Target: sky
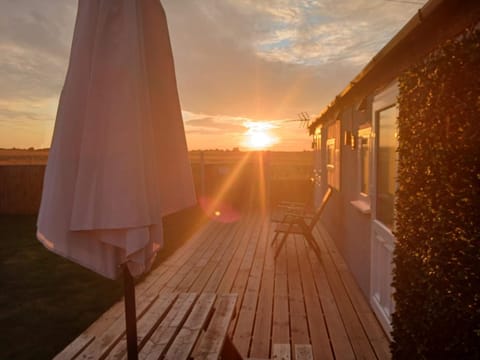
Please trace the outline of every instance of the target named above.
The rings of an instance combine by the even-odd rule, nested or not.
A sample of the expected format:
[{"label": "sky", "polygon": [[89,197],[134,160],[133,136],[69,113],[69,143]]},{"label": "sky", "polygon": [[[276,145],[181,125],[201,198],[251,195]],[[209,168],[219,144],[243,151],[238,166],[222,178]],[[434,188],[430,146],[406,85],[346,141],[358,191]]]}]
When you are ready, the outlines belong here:
[{"label": "sky", "polygon": [[[206,149],[250,149],[253,135],[272,150],[291,151],[309,150],[311,142],[307,130],[296,121],[300,113],[307,113],[313,119],[327,105],[418,10],[427,0],[162,0],[166,12],[175,63],[178,88],[189,150]],[[44,148],[50,146],[60,91],[65,79],[78,0],[0,0],[0,148]],[[267,133],[269,139],[260,138]]]}]

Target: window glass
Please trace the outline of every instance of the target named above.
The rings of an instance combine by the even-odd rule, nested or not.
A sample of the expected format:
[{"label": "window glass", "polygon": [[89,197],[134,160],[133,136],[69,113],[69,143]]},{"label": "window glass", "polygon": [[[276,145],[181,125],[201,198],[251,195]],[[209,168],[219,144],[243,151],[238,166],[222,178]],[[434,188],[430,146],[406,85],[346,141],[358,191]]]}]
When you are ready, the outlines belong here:
[{"label": "window glass", "polygon": [[331,168],[334,168],[335,166],[335,138],[333,138],[327,140],[327,166]]},{"label": "window glass", "polygon": [[369,194],[370,170],[370,140],[371,128],[370,127],[359,130],[358,136],[358,140],[360,171],[360,193],[366,196],[370,195]]},{"label": "window glass", "polygon": [[376,218],[388,227],[393,230],[394,208],[395,180],[397,163],[396,162],[396,152],[397,148],[396,125],[397,109],[392,107],[378,112],[377,119],[378,123],[376,136],[378,145],[377,154],[377,183],[376,206]]}]

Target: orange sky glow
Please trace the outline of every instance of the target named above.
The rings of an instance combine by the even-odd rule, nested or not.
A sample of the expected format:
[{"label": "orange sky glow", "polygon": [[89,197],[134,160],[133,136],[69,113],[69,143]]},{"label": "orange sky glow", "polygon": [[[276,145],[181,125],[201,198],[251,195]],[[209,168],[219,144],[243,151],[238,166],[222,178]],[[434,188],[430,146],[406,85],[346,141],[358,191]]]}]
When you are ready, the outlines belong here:
[{"label": "orange sky glow", "polygon": [[[305,112],[314,117],[336,96],[361,69],[426,1],[406,2],[378,0],[353,0],[345,1],[317,0],[283,0],[261,1],[252,0],[196,1],[162,0],[167,16],[176,69],[178,89],[189,150],[208,149],[275,150],[294,151],[310,150],[311,141],[305,128],[295,121],[300,113]],[[66,74],[77,4],[77,0],[50,0],[46,2],[27,0],[4,2],[0,14],[0,124],[0,148],[45,148],[50,146],[59,96]]]}]

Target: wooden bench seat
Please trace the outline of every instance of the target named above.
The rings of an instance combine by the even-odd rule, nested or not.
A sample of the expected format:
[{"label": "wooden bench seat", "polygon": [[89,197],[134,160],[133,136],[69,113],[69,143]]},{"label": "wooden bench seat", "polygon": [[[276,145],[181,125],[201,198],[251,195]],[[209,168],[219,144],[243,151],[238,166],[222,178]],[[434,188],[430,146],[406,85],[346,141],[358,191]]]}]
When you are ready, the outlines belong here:
[{"label": "wooden bench seat", "polygon": [[[139,301],[140,309],[137,318],[137,330],[139,359],[211,359],[218,359],[226,349],[230,351],[227,358],[240,358],[227,336],[228,327],[235,314],[237,294],[227,294],[217,295],[213,293],[162,293],[151,301]],[[120,316],[101,336],[85,339],[84,347],[73,351],[69,346],[61,353],[57,355],[55,359],[127,359],[127,351],[124,316]]]},{"label": "wooden bench seat", "polygon": [[[289,360],[293,359],[298,360],[313,360],[313,355],[312,346],[309,344],[294,344],[294,357],[292,357],[291,348],[291,344],[273,344],[272,349],[272,360]],[[266,359],[248,358],[247,360],[268,360]]]}]

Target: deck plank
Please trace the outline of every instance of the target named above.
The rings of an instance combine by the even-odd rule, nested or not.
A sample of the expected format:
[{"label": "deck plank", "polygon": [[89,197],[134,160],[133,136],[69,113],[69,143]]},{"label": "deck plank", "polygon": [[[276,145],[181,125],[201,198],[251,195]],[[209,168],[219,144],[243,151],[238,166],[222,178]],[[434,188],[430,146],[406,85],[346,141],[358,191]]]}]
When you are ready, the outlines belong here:
[{"label": "deck plank", "polygon": [[[79,359],[102,359],[109,353],[125,333],[125,318],[123,314],[118,318],[108,327],[104,333],[96,337],[84,351],[80,354]],[[137,322],[153,303],[159,295],[155,296],[143,297],[136,305]]]},{"label": "deck plank", "polygon": [[330,337],[330,339],[335,355],[343,359],[354,359],[355,357],[351,344],[344,326],[340,312],[331,289],[324,269],[324,265],[318,257],[313,254],[309,254],[310,263],[314,274],[314,278],[318,291],[321,303],[324,310],[325,318]]},{"label": "deck plank", "polygon": [[365,333],[358,317],[347,293],[325,243],[323,238],[318,242],[322,253],[321,259],[331,289],[346,331],[356,357],[364,359],[376,359],[376,356],[370,343]]},{"label": "deck plank", "polygon": [[[144,316],[143,315],[137,324],[137,329],[138,349],[140,350],[156,327],[163,319],[178,295],[170,292],[169,294],[165,294],[157,299]],[[125,334],[108,355],[105,359],[121,359],[125,358],[127,351],[127,342]]]},{"label": "deck plank", "polygon": [[[324,311],[316,288],[313,270],[308,260],[309,256],[316,253],[309,247],[307,247],[303,239],[297,239],[297,249],[299,258],[305,260],[300,262],[300,269],[302,284],[304,291],[306,311],[311,340],[313,354],[319,359],[333,359],[334,357],[332,351],[327,328],[325,322]],[[323,292],[323,287],[318,290]]]},{"label": "deck plank", "polygon": [[239,298],[237,302],[237,309],[238,309],[243,299],[243,295],[246,288],[247,283],[250,272],[258,245],[258,240],[260,233],[261,222],[257,221],[249,240],[248,246],[241,262],[232,287],[230,292],[239,294]]},{"label": "deck plank", "polygon": [[193,357],[195,359],[219,359],[224,342],[225,338],[219,335],[221,334],[226,334],[231,320],[234,314],[237,298],[237,294],[230,294],[226,295],[220,295],[217,300],[215,312],[207,329]]},{"label": "deck plank", "polygon": [[324,240],[328,250],[336,266],[349,296],[376,354],[379,359],[387,359],[391,358],[389,342],[378,321],[373,314],[370,307],[355,281],[344,260],[336,250],[332,240],[323,228],[318,228],[317,232],[321,235]]},{"label": "deck plank", "polygon": [[186,254],[186,259],[173,265],[175,272],[168,280],[165,287],[166,291],[173,292],[178,291],[179,286],[181,286],[182,282],[185,278],[196,274],[192,271],[198,262],[201,261],[202,256],[209,251],[212,246],[215,246],[215,242],[217,239],[217,233],[219,230],[219,225],[215,223],[212,227],[213,231],[204,237],[205,242],[205,246],[198,248],[194,249],[190,249]]},{"label": "deck plank", "polygon": [[216,291],[220,293],[224,293],[231,292],[236,276],[242,261],[248,249],[251,242],[252,233],[254,232],[256,227],[258,223],[258,219],[252,217],[248,217],[243,224],[247,224],[246,228],[241,239],[241,244],[235,253],[224,274],[220,282],[217,287]]},{"label": "deck plank", "polygon": [[212,293],[205,293],[200,295],[198,300],[184,324],[166,354],[164,359],[169,360],[188,359],[199,336],[202,329],[204,328],[207,321],[212,310],[216,295]]},{"label": "deck plank", "polygon": [[290,360],[291,358],[291,347],[289,343],[287,344],[273,344],[272,349],[272,359],[277,360]]},{"label": "deck plank", "polygon": [[305,310],[304,297],[300,275],[296,245],[297,240],[302,241],[304,240],[298,235],[290,235],[286,242],[285,246],[287,249],[288,256],[287,261],[288,287],[288,296],[290,315],[290,331],[292,348],[296,344],[306,344],[310,343],[307,320]]},{"label": "deck plank", "polygon": [[198,292],[203,290],[207,285],[211,278],[217,272],[221,273],[221,269],[218,268],[224,258],[228,259],[231,255],[236,247],[237,239],[237,233],[241,227],[240,224],[236,224],[228,227],[229,231],[223,232],[219,238],[220,245],[215,253],[210,258],[201,271],[195,283],[191,286],[190,291]]},{"label": "deck plank", "polygon": [[[235,312],[238,315],[242,303],[250,271],[258,244],[258,240],[260,233],[260,228],[263,220],[256,218],[250,218],[249,221],[251,231],[245,234],[246,246],[239,255],[243,255],[242,257],[238,256],[234,265],[230,270],[229,277],[224,277],[219,289],[223,292],[230,292],[238,295]],[[238,316],[230,324],[228,333],[232,338]]]},{"label": "deck plank", "polygon": [[[284,245],[275,261],[274,290],[273,318],[272,323],[272,338],[271,342],[274,344],[290,344],[290,323],[289,314],[288,291],[287,266],[287,250]],[[272,357],[273,355],[273,347],[272,349]]]},{"label": "deck plank", "polygon": [[270,241],[273,235],[273,228],[269,223],[266,241],[265,263],[262,275],[260,291],[258,297],[258,301],[250,351],[250,356],[253,358],[269,358],[270,354],[270,340],[272,324],[273,301],[274,283],[274,272],[275,266],[273,258],[273,250],[270,245]]},{"label": "deck plank", "polygon": [[58,354],[54,358],[54,360],[73,359],[77,358],[80,353],[95,340],[95,336],[88,333],[82,333],[80,335]]},{"label": "deck plank", "polygon": [[[221,226],[219,223],[219,227],[218,231],[211,235],[213,239],[210,245],[202,254],[198,256],[193,267],[187,272],[185,277],[182,280],[175,288],[176,291],[181,292],[191,291],[193,284],[197,282],[197,278],[203,279],[201,278],[208,275],[208,271],[206,267],[210,260],[222,247],[224,243],[223,238],[231,239],[230,233],[234,228],[226,226]],[[206,275],[202,273],[206,273]]]},{"label": "deck plank", "polygon": [[234,332],[233,341],[241,355],[244,357],[248,356],[253,330],[260,286],[264,264],[264,260],[266,249],[268,224],[264,222],[260,230],[257,250],[255,256],[253,263],[251,267],[246,286],[245,292],[239,313],[238,313],[236,325]]},{"label": "deck plank", "polygon": [[[313,233],[320,249],[320,256],[316,255],[299,235],[289,237],[278,258],[274,259],[275,247],[270,246],[273,228],[268,219],[255,213],[249,213],[235,223],[225,224],[212,221],[204,226],[188,241],[149,274],[136,288],[140,358],[158,357],[176,340],[175,354],[190,352],[193,341],[197,335],[201,337],[193,351],[197,353],[206,334],[191,325],[178,330],[177,325],[188,320],[193,313],[195,296],[207,293],[238,293],[236,304],[236,317],[229,324],[232,341],[244,357],[263,359],[284,356],[291,358],[352,359],[358,358],[375,359],[390,359],[389,341],[332,240],[320,225]],[[62,351],[55,359],[125,358],[125,343],[124,304],[122,300],[113,306]],[[166,304],[160,305],[157,299],[166,297],[169,292],[182,294],[173,302],[164,318]],[[219,299],[213,305],[219,307]]]},{"label": "deck plank", "polygon": [[294,348],[295,360],[312,360],[314,359],[313,354],[312,345],[306,344],[296,344]]},{"label": "deck plank", "polygon": [[139,359],[157,359],[163,355],[179,330],[178,328],[186,319],[198,295],[195,293],[184,293],[180,295],[170,311],[146,342],[142,350],[139,354]]},{"label": "deck plank", "polygon": [[231,278],[230,273],[234,273],[234,265],[235,261],[243,256],[243,250],[248,242],[250,227],[244,225],[244,220],[242,224],[238,224],[238,229],[233,235],[232,243],[228,250],[220,260],[214,272],[204,287],[204,291],[210,292],[215,291],[224,293],[230,290],[231,285],[227,285],[227,281],[223,279]]}]

